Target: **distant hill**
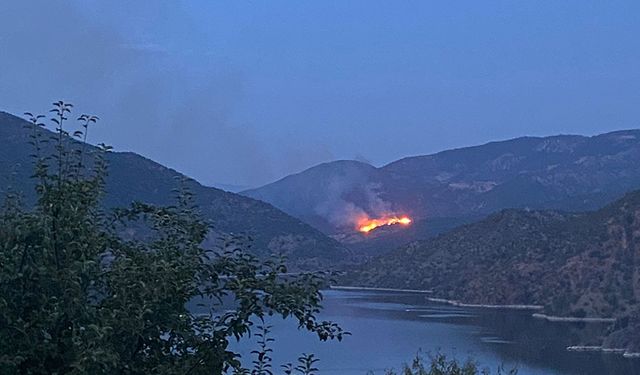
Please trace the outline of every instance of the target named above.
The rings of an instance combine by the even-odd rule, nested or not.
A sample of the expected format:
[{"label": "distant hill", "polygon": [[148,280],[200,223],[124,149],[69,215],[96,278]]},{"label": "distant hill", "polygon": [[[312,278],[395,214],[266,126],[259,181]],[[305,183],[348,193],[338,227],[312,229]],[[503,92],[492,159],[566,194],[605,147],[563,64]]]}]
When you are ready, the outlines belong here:
[{"label": "distant hill", "polygon": [[[594,210],[640,186],[640,130],[625,130],[590,137],[567,135],[547,137],[527,137],[446,151],[431,155],[405,158],[379,168],[356,161],[338,161],[317,166],[262,187],[242,192],[242,194],[268,202],[288,213],[305,221],[327,233],[341,233],[352,231],[354,225],[349,221],[351,213],[363,211],[373,216],[383,211],[390,211],[410,214],[416,223],[424,221],[420,227],[449,229],[457,223],[465,222],[507,208],[558,209],[568,211]],[[413,234],[407,231],[407,241],[424,238],[442,231],[432,230]]]},{"label": "distant hill", "polygon": [[604,345],[623,348],[640,353],[640,244],[640,192],[634,192],[596,212],[581,214],[570,214],[553,211],[505,210],[490,216],[482,221],[464,226],[429,240],[412,243],[371,261],[347,275],[343,281],[352,285],[433,290],[436,297],[469,303],[490,304],[534,304],[544,306],[544,313],[557,316],[588,317],[611,317],[619,319]]},{"label": "distant hill", "polygon": [[230,184],[216,183],[212,183],[214,184],[210,184],[207,186],[212,186],[221,190],[222,190],[235,193],[249,189],[249,186],[241,185]]},{"label": "distant hill", "polygon": [[[285,253],[296,267],[307,268],[326,267],[349,259],[350,254],[342,245],[301,221],[286,214],[267,203],[236,194],[204,186],[190,179],[188,184],[196,196],[202,214],[213,226],[216,233],[245,233],[252,236],[255,241],[251,251],[261,256],[266,256],[272,253]],[[110,166],[105,203],[107,207],[126,206],[135,200],[156,204],[171,204],[173,200],[172,190],[177,187],[177,177],[183,176],[178,172],[131,152],[114,152],[109,155]],[[28,143],[29,139],[29,131],[23,127],[29,123],[22,119],[0,111],[0,192],[10,189],[24,192],[28,200],[33,198],[33,183],[29,177],[32,173],[31,148]]]},{"label": "distant hill", "polygon": [[377,181],[379,172],[375,167],[363,162],[344,160],[324,163],[306,170],[300,173],[288,176],[277,182],[256,189],[246,190],[240,193],[270,203],[288,213],[305,221],[326,232],[331,233],[341,226],[347,224],[350,215],[355,213],[351,210],[356,207],[364,207],[369,205],[367,187],[372,181]]}]

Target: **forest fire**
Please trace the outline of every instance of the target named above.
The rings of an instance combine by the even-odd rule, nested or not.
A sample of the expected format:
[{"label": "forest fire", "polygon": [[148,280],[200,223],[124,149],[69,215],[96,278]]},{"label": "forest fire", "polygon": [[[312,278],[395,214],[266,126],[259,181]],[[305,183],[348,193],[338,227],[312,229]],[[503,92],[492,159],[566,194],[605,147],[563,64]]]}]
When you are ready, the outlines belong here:
[{"label": "forest fire", "polygon": [[375,219],[365,218],[359,221],[357,227],[358,231],[364,233],[368,233],[373,230],[379,227],[384,226],[397,225],[407,226],[411,224],[412,220],[407,216],[389,216],[387,217],[379,218]]}]

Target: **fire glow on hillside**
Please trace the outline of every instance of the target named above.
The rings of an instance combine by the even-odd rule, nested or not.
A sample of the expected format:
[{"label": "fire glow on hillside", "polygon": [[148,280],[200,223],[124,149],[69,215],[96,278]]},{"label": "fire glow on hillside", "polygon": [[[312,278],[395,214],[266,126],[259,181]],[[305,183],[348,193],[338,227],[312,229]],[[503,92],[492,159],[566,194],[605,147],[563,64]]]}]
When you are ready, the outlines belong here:
[{"label": "fire glow on hillside", "polygon": [[407,216],[388,216],[376,219],[364,218],[358,221],[357,227],[358,231],[366,234],[375,229],[382,226],[398,225],[407,226],[411,224],[412,220]]}]

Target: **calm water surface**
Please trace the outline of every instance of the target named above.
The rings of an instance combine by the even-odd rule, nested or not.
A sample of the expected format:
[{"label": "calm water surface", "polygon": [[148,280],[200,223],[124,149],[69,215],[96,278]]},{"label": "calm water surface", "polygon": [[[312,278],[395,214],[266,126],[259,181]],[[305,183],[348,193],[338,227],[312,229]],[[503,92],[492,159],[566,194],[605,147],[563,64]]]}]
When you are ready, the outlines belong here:
[{"label": "calm water surface", "polygon": [[[565,347],[596,338],[605,329],[597,325],[550,323],[531,318],[531,312],[462,308],[427,302],[424,294],[359,291],[332,291],[325,291],[324,309],[321,318],[337,322],[352,334],[340,342],[319,342],[314,335],[301,331],[290,321],[275,319],[268,322],[273,325],[273,336],[276,340],[273,346],[274,369],[279,373],[279,364],[294,362],[302,352],[313,353],[321,359],[317,366],[323,374],[365,374],[370,371],[382,375],[385,369],[398,368],[404,363],[410,362],[418,349],[426,353],[438,351],[462,360],[473,358],[483,367],[494,371],[501,365],[508,369],[516,367],[520,375],[546,375],[551,374],[578,375],[640,374],[640,361],[611,354],[566,352]],[[251,352],[255,347],[250,339],[237,348],[242,354],[245,365],[250,365]]]}]

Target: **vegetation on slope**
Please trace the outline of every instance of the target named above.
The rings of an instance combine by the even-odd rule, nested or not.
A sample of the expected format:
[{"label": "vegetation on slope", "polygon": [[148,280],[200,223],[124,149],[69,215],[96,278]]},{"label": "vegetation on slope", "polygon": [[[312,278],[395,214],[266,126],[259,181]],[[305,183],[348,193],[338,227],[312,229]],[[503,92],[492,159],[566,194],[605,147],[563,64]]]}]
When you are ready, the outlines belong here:
[{"label": "vegetation on slope", "polygon": [[[133,153],[127,152],[111,152],[105,156],[111,168],[106,180],[106,191],[101,202],[106,208],[126,206],[133,200],[158,205],[167,205],[173,203],[176,181],[181,180],[193,193],[202,216],[213,229],[208,237],[210,245],[219,245],[218,236],[225,233],[243,234],[253,239],[252,253],[266,259],[272,254],[281,254],[287,256],[292,267],[300,269],[319,269],[341,262],[351,256],[343,246],[304,223],[263,202],[217,189],[203,186],[173,170]],[[27,205],[35,203],[34,182],[31,178],[31,161],[29,157],[32,152],[28,145],[33,132],[26,121],[0,111],[0,191],[15,190],[23,193]],[[44,140],[48,139],[54,134],[40,126],[35,132]],[[43,152],[53,152],[52,145],[43,144]],[[87,151],[96,151],[95,147],[87,145]]]},{"label": "vegetation on slope", "polygon": [[[437,154],[404,158],[377,169],[363,162],[339,161],[320,165],[265,186],[243,192],[243,194],[268,202],[330,234],[346,234],[344,243],[353,249],[374,248],[381,253],[411,241],[427,239],[453,227],[504,209],[513,208],[552,209],[568,211],[585,211],[599,209],[611,201],[640,186],[640,170],[636,167],[640,156],[640,130],[625,130],[590,137],[576,136],[526,137],[441,152]],[[344,221],[340,214],[346,207],[359,212],[364,211],[375,218],[384,210],[409,215],[419,230],[392,232],[358,242],[351,236],[353,225],[343,228]]]},{"label": "vegetation on slope", "polygon": [[[584,214],[568,214],[552,211],[507,210],[493,215],[482,221],[462,227],[427,241],[416,242],[373,260],[345,277],[345,281],[356,285],[433,290],[435,297],[480,304],[511,304],[543,305],[545,314],[578,317],[611,317],[619,319],[613,331],[637,332],[640,303],[640,192],[634,192],[596,212]],[[632,351],[640,350],[640,336],[615,333],[607,340],[608,345],[622,345]]]}]

